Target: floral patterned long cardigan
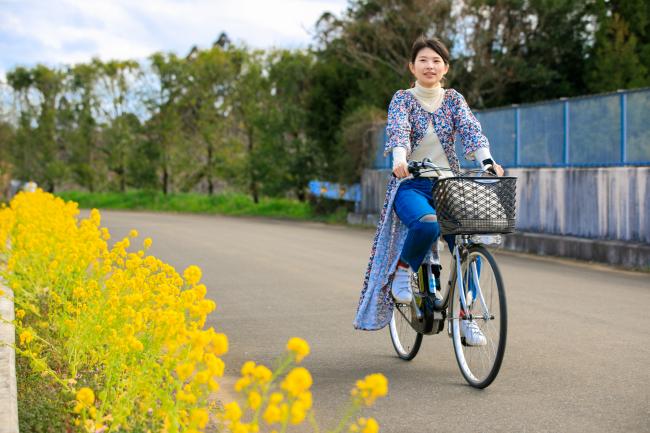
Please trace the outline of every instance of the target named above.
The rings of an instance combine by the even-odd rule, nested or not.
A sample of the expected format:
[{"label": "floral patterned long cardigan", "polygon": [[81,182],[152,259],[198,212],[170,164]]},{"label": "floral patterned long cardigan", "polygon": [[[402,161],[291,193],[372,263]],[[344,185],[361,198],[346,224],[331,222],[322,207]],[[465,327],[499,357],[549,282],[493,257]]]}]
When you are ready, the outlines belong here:
[{"label": "floral patterned long cardigan", "polygon": [[[455,136],[459,135],[466,157],[473,158],[473,153],[480,147],[490,147],[487,138],[483,135],[480,124],[471,111],[463,96],[454,89],[446,89],[440,108],[432,112],[426,111],[411,92],[404,90],[398,90],[393,97],[389,106],[386,130],[387,136],[385,155],[397,146],[407,148],[407,160],[413,150],[417,148],[425,134],[430,120],[442,145],[452,170],[458,175],[460,168],[459,161],[455,151]],[[373,243],[356,316],[354,323],[355,328],[365,330],[377,330],[383,328],[390,322],[394,304],[390,291],[390,285],[408,230],[401,222],[393,210],[393,201],[401,180],[392,175],[387,188],[386,196]]]}]

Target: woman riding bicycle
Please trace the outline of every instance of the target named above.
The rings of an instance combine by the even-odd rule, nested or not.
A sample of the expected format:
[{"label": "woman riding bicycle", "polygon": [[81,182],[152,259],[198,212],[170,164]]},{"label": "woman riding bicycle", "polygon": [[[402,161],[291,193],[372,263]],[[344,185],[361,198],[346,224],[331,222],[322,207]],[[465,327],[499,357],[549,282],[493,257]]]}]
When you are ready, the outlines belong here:
[{"label": "woman riding bicycle", "polygon": [[[460,174],[460,166],[455,150],[455,135],[459,134],[466,159],[480,161],[482,166],[490,165],[498,177],[503,175],[503,168],[494,162],[490,154],[488,140],[482,133],[480,124],[472,113],[463,96],[454,89],[443,89],[442,83],[449,68],[450,57],[447,47],[440,40],[420,37],[413,44],[409,68],[416,80],[413,88],[396,91],[389,106],[385,152],[393,151],[393,175],[389,181],[385,200],[371,251],[354,325],[356,329],[375,330],[383,328],[390,322],[394,303],[411,303],[411,277],[431,251],[440,234],[432,197],[433,188],[437,179]],[[437,167],[449,169],[426,173],[416,178],[408,178],[408,160],[418,161],[428,157]],[[469,345],[485,345],[485,338],[474,321],[465,320],[462,331]],[[454,241],[454,236],[444,236],[452,250]]]}]

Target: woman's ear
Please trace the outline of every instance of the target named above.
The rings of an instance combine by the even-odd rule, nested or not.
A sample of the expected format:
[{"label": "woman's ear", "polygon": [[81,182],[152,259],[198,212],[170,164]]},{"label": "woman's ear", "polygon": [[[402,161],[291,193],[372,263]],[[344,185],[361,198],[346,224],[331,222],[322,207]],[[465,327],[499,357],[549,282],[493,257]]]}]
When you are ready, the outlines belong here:
[{"label": "woman's ear", "polygon": [[450,65],[446,64],[445,70],[442,75],[443,84],[447,83],[443,80],[446,80],[446,76],[449,70],[449,66]]},{"label": "woman's ear", "polygon": [[408,64],[409,71],[410,69],[411,74],[415,75],[415,73],[414,64],[410,62]]}]

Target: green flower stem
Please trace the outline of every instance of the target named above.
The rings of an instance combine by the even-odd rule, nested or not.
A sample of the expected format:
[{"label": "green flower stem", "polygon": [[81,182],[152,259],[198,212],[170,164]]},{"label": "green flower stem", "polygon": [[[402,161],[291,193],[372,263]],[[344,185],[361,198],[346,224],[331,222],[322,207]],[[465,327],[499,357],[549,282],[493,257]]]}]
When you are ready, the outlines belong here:
[{"label": "green flower stem", "polygon": [[351,418],[359,411],[360,407],[358,401],[352,400],[352,404],[348,406],[348,408],[343,417],[335,429],[329,433],[340,433],[344,427],[348,424]]},{"label": "green flower stem", "polygon": [[314,433],[320,433],[320,428],[317,422],[316,421],[312,410],[310,410],[308,414],[308,419],[313,429]]}]

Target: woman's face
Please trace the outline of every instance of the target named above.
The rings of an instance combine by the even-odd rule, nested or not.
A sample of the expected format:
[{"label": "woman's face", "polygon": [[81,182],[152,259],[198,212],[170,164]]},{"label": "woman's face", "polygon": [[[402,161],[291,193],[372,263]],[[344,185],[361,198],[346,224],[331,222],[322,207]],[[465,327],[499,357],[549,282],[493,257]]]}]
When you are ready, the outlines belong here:
[{"label": "woman's face", "polygon": [[419,84],[425,87],[436,87],[448,71],[449,67],[443,60],[442,57],[431,48],[425,47],[418,52],[414,63],[409,63],[409,68],[411,72],[415,77]]}]

